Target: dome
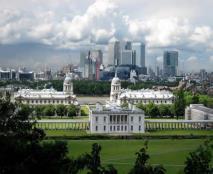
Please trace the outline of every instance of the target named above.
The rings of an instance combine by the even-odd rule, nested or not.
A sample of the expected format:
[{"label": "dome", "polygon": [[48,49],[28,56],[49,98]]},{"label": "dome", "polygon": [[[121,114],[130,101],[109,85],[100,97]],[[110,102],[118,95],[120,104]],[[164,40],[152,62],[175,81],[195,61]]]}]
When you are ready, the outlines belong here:
[{"label": "dome", "polygon": [[118,77],[114,77],[112,80],[112,84],[116,84],[120,83],[120,79]]},{"label": "dome", "polygon": [[64,82],[64,83],[69,84],[72,82],[72,77],[71,79],[72,74],[67,74],[69,75],[66,75]]}]

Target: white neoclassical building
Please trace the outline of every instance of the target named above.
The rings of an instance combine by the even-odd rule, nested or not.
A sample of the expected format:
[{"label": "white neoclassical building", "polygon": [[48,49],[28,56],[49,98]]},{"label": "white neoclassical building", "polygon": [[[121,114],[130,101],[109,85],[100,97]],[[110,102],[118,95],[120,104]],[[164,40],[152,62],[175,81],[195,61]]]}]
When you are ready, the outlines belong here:
[{"label": "white neoclassical building", "polygon": [[52,105],[62,104],[66,105],[73,104],[77,105],[78,103],[76,97],[73,93],[73,84],[72,80],[73,78],[73,74],[71,73],[69,74],[67,74],[63,84],[63,91],[57,91],[54,89],[53,88],[51,89],[35,90],[31,89],[22,89],[15,93],[14,96],[15,101],[20,102],[24,104],[28,104],[33,106],[38,105],[43,105],[54,104]]},{"label": "white neoclassical building", "polygon": [[188,120],[213,120],[213,109],[205,107],[203,104],[190,104],[190,106],[186,107],[185,112],[185,119]]},{"label": "white neoclassical building", "polygon": [[174,100],[174,96],[172,93],[172,92],[164,90],[159,90],[145,89],[137,90],[125,89],[121,89],[121,82],[119,78],[117,76],[117,72],[112,80],[111,85],[110,101],[112,102],[116,102],[119,105],[121,105],[125,103],[137,104],[140,103],[147,104],[152,102],[156,104],[172,104]]},{"label": "white neoclassical building", "polygon": [[90,121],[90,131],[91,133],[104,134],[118,134],[120,135],[125,134],[140,133],[144,133],[145,128],[144,127],[144,112],[141,110],[137,108],[127,109],[122,108],[116,104],[114,103],[109,103],[104,106],[99,105],[98,103],[94,108],[90,107],[89,119]]}]

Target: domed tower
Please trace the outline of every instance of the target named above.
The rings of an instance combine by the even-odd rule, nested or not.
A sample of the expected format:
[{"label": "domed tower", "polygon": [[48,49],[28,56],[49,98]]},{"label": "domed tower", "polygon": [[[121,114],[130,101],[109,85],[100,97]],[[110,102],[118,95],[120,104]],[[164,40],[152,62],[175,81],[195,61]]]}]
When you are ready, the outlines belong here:
[{"label": "domed tower", "polygon": [[110,97],[110,101],[116,102],[118,98],[118,96],[120,92],[121,88],[121,82],[119,78],[117,76],[117,72],[116,70],[115,77],[112,79],[111,84],[111,90]]},{"label": "domed tower", "polygon": [[68,94],[72,95],[73,93],[73,85],[72,78],[73,80],[73,75],[71,72],[70,74],[66,74],[66,75],[63,85],[63,91]]}]

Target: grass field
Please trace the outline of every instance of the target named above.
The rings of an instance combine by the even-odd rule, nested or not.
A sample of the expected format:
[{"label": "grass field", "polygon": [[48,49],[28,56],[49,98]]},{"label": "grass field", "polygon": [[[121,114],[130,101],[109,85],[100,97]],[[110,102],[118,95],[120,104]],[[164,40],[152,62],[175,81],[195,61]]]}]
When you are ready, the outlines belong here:
[{"label": "grass field", "polygon": [[[146,135],[163,135],[212,135],[213,137],[213,130],[160,130],[158,131],[146,132],[146,133],[142,135]],[[50,137],[53,136],[82,136],[87,135],[86,131],[82,130],[46,130],[46,135]]]},{"label": "grass field", "polygon": [[[136,157],[135,154],[139,149],[143,147],[144,141],[142,140],[69,140],[68,142],[69,152],[69,156],[75,157],[86,152],[91,152],[91,145],[96,142],[102,146],[101,158],[103,165],[113,164],[118,170],[119,174],[123,174],[127,173],[133,165]],[[184,162],[189,152],[194,150],[205,140],[201,139],[187,139],[183,140],[149,140],[149,147],[148,151],[151,157],[150,162],[152,164],[162,164],[166,169],[168,174],[179,174],[179,172],[183,170],[184,166]]]}]

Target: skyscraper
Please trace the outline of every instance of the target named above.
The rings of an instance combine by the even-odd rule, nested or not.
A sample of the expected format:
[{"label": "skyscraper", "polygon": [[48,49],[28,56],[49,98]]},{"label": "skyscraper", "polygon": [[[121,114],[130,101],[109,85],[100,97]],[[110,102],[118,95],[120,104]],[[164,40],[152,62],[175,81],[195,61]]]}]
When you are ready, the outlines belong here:
[{"label": "skyscraper", "polygon": [[121,54],[120,47],[120,42],[116,39],[114,38],[110,40],[108,46],[108,64],[111,65],[116,65],[116,66],[120,64],[120,52]]},{"label": "skyscraper", "polygon": [[120,65],[132,65],[134,63],[132,57],[133,59],[132,54],[132,50],[122,50],[121,54],[121,58]]},{"label": "skyscraper", "polygon": [[164,77],[175,76],[177,75],[178,67],[178,52],[176,51],[166,51],[164,52],[163,61],[163,67]]},{"label": "skyscraper", "polygon": [[145,44],[144,44],[140,42],[136,42],[132,43],[133,56],[135,60],[135,64],[140,67],[145,67]]},{"label": "skyscraper", "polygon": [[91,50],[91,54],[90,52],[91,55],[90,55],[93,60],[93,62],[97,62],[95,64],[96,67],[95,68],[96,73],[95,71],[96,77],[95,76],[96,80],[99,80],[100,78],[100,67],[103,62],[103,54],[101,50]]}]

